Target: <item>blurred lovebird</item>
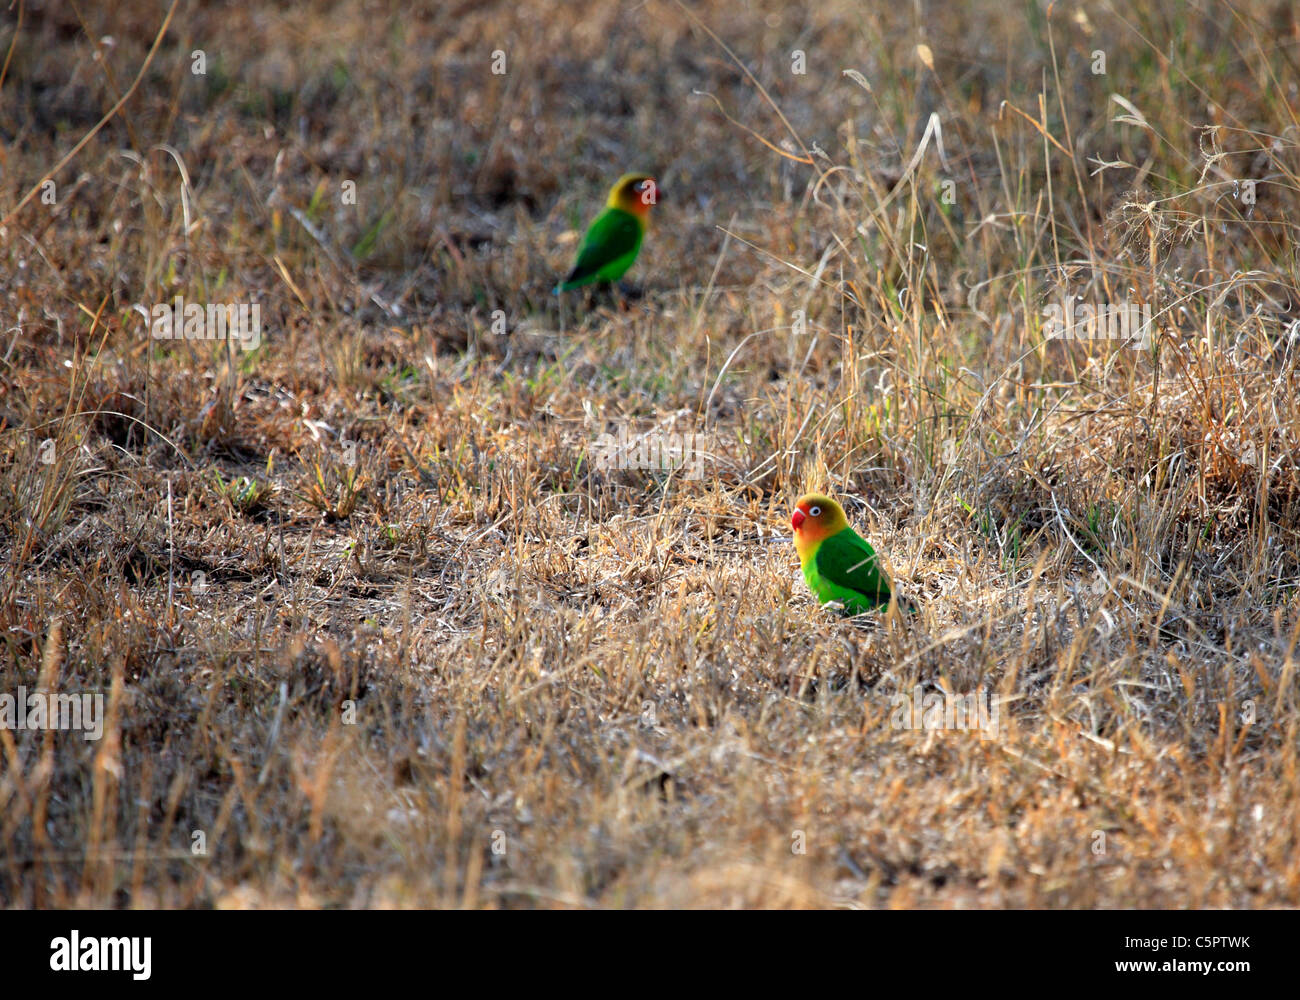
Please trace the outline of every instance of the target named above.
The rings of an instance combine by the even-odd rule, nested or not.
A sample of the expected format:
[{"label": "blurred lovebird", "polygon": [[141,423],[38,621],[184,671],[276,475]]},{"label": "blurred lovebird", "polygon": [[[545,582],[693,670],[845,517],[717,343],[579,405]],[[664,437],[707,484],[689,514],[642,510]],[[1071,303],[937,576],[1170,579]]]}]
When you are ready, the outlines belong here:
[{"label": "blurred lovebird", "polygon": [[642,173],[628,173],[619,178],[610,191],[605,208],[588,227],[570,273],[554,290],[556,294],[595,282],[615,282],[624,275],[637,258],[651,207],[657,203],[659,192],[654,178]]},{"label": "blurred lovebird", "polygon": [[[839,602],[851,615],[887,607],[891,597],[891,583],[870,544],[855,532],[848,522],[844,511],[837,501],[823,494],[807,494],[798,501],[791,517],[795,545],[808,587],[822,604]],[[913,610],[905,602],[904,610]]]}]

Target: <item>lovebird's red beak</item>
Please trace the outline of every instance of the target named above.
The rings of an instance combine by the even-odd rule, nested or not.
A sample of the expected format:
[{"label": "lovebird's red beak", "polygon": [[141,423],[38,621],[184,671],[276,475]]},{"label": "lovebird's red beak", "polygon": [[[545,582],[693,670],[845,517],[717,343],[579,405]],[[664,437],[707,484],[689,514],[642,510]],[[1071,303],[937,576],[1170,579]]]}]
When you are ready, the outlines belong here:
[{"label": "lovebird's red beak", "polygon": [[794,530],[797,531],[807,517],[803,510],[796,507],[791,516],[791,523]]}]

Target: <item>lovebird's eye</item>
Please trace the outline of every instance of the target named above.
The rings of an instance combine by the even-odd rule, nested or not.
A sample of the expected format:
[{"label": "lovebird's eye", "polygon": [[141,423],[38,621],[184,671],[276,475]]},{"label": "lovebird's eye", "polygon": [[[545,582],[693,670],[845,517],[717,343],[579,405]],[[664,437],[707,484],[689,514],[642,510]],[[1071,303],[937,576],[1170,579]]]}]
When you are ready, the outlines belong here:
[{"label": "lovebird's eye", "polygon": [[819,506],[812,506],[809,510],[809,515],[812,517],[816,517],[820,516],[821,510]]}]

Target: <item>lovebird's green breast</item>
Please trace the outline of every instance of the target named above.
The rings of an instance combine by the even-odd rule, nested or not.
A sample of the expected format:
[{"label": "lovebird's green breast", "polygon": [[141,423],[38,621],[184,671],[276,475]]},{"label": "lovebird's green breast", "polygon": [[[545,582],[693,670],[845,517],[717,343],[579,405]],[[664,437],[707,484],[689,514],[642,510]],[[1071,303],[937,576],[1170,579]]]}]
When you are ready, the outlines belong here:
[{"label": "lovebird's green breast", "polygon": [[608,207],[596,218],[586,232],[572,270],[556,290],[565,291],[597,281],[618,281],[636,260],[645,231],[644,222],[634,214],[615,207]]},{"label": "lovebird's green breast", "polygon": [[891,594],[888,580],[881,571],[873,548],[849,527],[822,540],[800,563],[809,588],[822,604],[838,601],[851,613],[855,614],[878,609],[888,604]]}]

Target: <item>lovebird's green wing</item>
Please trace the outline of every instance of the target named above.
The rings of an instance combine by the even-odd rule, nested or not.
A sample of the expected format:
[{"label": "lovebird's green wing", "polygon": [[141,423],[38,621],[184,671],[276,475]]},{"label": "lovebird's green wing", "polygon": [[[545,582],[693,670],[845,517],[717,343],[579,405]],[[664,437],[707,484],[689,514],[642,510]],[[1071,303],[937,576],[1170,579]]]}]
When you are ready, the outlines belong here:
[{"label": "lovebird's green wing", "polygon": [[622,277],[636,259],[644,232],[643,224],[632,214],[616,208],[607,208],[592,223],[585,235],[572,270],[562,283],[557,287],[557,291],[566,291],[598,280],[615,281]]},{"label": "lovebird's green wing", "polygon": [[880,568],[875,552],[868,542],[848,527],[822,541],[812,561],[822,586],[816,589],[821,601],[838,600],[852,613],[873,610],[888,603],[891,593],[889,581]]}]

